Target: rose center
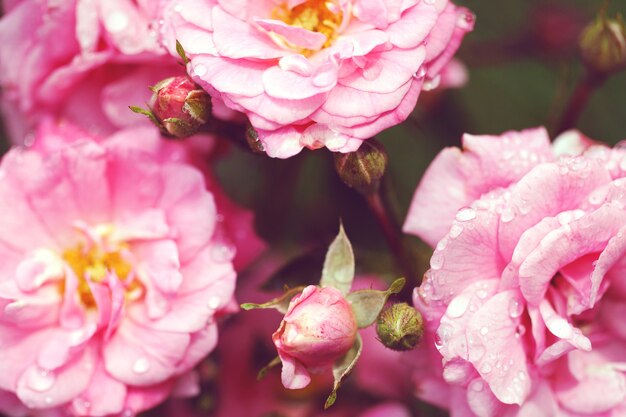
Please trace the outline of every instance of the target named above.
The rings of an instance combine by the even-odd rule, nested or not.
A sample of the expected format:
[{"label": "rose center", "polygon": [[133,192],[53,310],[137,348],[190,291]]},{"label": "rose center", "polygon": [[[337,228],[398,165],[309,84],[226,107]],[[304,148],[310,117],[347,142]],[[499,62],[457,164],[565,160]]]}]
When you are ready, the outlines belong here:
[{"label": "rose center", "polygon": [[337,36],[338,30],[342,22],[343,14],[339,8],[335,1],[321,0],[309,0],[291,9],[284,3],[273,10],[272,15],[273,19],[280,20],[291,26],[303,28],[315,32],[322,33],[327,37],[327,41],[323,46],[328,47]]},{"label": "rose center", "polygon": [[[92,293],[89,283],[102,284],[109,274],[114,274],[125,289],[125,299],[138,299],[144,292],[143,284],[133,275],[133,267],[124,256],[123,252],[127,249],[127,244],[118,244],[111,250],[105,250],[98,245],[94,244],[87,246],[82,243],[63,252],[62,258],[75,274],[78,280],[77,291],[82,305],[88,308],[96,308],[97,304]],[[61,291],[65,293],[65,282],[63,281]]]}]

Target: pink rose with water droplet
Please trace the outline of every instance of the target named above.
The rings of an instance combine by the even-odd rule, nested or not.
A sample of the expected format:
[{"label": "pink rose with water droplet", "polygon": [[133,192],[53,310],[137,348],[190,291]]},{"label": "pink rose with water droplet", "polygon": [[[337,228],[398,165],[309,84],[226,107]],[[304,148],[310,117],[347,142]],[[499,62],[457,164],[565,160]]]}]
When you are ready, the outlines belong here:
[{"label": "pink rose with water droplet", "polygon": [[[539,128],[493,136],[464,135],[463,149],[447,148],[440,153],[425,174],[415,194],[404,228],[435,247],[430,269],[414,296],[414,303],[426,319],[427,340],[418,355],[415,379],[419,397],[457,414],[471,416],[616,416],[626,412],[626,341],[622,315],[626,310],[626,289],[623,278],[626,272],[626,152],[619,146],[613,149],[595,142],[576,132],[567,132],[550,144],[546,130]],[[442,368],[438,370],[431,364],[442,358]]]},{"label": "pink rose with water droplet", "polygon": [[232,260],[241,237],[230,234],[243,231],[227,225],[231,212],[216,204],[214,183],[208,188],[203,174],[174,152],[176,145],[163,145],[155,128],[123,130],[99,143],[75,129],[41,129],[33,150],[12,149],[0,163],[0,200],[4,202],[0,225],[0,372],[0,397],[10,413],[25,409],[81,415],[130,415],[158,404],[170,395],[193,395],[199,389],[191,369],[214,348],[217,341],[217,318],[235,308],[232,299],[236,276]]},{"label": "pink rose with water droplet", "polygon": [[5,13],[0,20],[0,85],[2,89],[2,109],[11,140],[16,143],[29,143],[40,120],[50,116],[59,121],[68,121],[95,135],[110,135],[117,129],[150,122],[128,110],[129,105],[142,105],[149,101],[151,93],[148,87],[169,76],[184,75],[184,71],[159,43],[160,0],[135,1],[119,0],[59,0],[52,3],[38,0],[24,0],[6,5]]},{"label": "pink rose with water droplet", "polygon": [[305,148],[314,149],[325,147],[333,151],[348,152],[356,150],[362,142],[383,130],[404,121],[412,111],[422,89],[433,89],[439,84],[439,74],[455,53],[465,34],[473,28],[473,15],[466,9],[457,7],[447,0],[374,1],[335,0],[263,1],[171,0],[165,10],[164,42],[175,55],[175,40],[179,40],[191,61],[187,66],[188,74],[218,101],[248,117],[268,155],[281,158],[293,156]]}]

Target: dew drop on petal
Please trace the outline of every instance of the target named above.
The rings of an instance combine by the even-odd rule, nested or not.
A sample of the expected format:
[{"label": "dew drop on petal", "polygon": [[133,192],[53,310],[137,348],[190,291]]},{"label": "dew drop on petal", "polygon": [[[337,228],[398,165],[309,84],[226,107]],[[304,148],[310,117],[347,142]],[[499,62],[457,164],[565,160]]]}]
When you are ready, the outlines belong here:
[{"label": "dew drop on petal", "polygon": [[446,311],[446,315],[452,318],[458,318],[462,316],[466,311],[470,301],[470,297],[464,294],[456,297],[450,302]]},{"label": "dew drop on petal", "polygon": [[142,358],[137,359],[133,365],[132,369],[134,373],[140,374],[147,373],[150,368],[150,363],[148,359],[144,357],[140,357]]},{"label": "dew drop on petal", "polygon": [[212,309],[216,309],[220,306],[221,302],[220,298],[216,296],[213,296],[212,298],[211,296],[208,302],[208,307]]},{"label": "dew drop on petal", "polygon": [[442,253],[438,251],[435,251],[432,256],[430,260],[430,267],[434,270],[438,270],[442,268],[444,263],[444,257]]},{"label": "dew drop on petal", "polygon": [[193,66],[193,71],[196,76],[201,77],[207,74],[208,70],[207,67],[203,64],[195,64],[197,65]]},{"label": "dew drop on petal", "polygon": [[523,305],[516,299],[514,298],[510,300],[508,309],[509,315],[512,318],[516,318],[520,317],[523,311]]},{"label": "dew drop on petal", "polygon": [[222,263],[231,261],[235,255],[236,251],[234,246],[227,244],[222,243],[214,245],[211,250],[211,254],[214,261]]},{"label": "dew drop on petal", "polygon": [[475,218],[476,216],[476,212],[473,208],[469,207],[464,207],[459,210],[456,215],[456,220],[460,222],[464,222],[469,221]]},{"label": "dew drop on petal", "polygon": [[474,380],[470,385],[472,390],[478,392],[482,391],[484,387],[484,385],[482,381],[480,380]]},{"label": "dew drop on petal", "polygon": [[425,91],[430,91],[435,89],[440,85],[440,81],[441,79],[440,75],[436,75],[435,77],[427,79],[424,82],[422,88]]},{"label": "dew drop on petal", "polygon": [[492,370],[492,366],[488,363],[483,363],[480,369],[480,372],[484,374],[487,374],[491,372]]},{"label": "dew drop on petal", "polygon": [[40,392],[44,392],[50,390],[53,386],[55,382],[56,378],[53,372],[43,369],[39,369],[35,371],[30,373],[27,380],[27,385],[35,391]]},{"label": "dew drop on petal", "polygon": [[416,79],[423,79],[425,76],[427,71],[425,67],[423,66],[422,66],[414,73],[413,77]]},{"label": "dew drop on petal", "polygon": [[125,13],[117,11],[119,12],[114,12],[108,15],[105,20],[105,26],[108,31],[113,33],[117,33],[122,31],[126,29],[130,22],[129,18]]},{"label": "dew drop on petal", "polygon": [[489,330],[488,327],[485,326],[480,329],[480,334],[484,336],[488,334]]},{"label": "dew drop on petal", "polygon": [[503,223],[507,223],[513,220],[515,216],[515,214],[511,207],[507,207],[502,210],[501,216],[501,220]]},{"label": "dew drop on petal", "polygon": [[461,235],[463,231],[463,226],[460,224],[455,222],[452,226],[449,232],[449,234],[450,238],[454,239]]}]

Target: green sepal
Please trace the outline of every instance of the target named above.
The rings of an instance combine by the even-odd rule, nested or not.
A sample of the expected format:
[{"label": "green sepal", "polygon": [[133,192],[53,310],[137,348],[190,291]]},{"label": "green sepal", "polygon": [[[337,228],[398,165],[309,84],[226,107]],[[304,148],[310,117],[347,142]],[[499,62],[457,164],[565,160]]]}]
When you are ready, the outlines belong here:
[{"label": "green sepal", "polygon": [[281,361],[280,357],[276,356],[275,358],[270,361],[267,365],[258,372],[257,377],[257,381],[258,381],[264,378],[269,370],[277,365],[281,363]]},{"label": "green sepal", "polygon": [[324,409],[327,409],[335,403],[337,396],[337,392],[340,387],[341,383],[346,376],[348,376],[354,367],[360,356],[362,351],[362,339],[358,333],[354,344],[350,350],[340,359],[333,365],[333,375],[334,379],[333,390],[325,402]]},{"label": "green sepal", "polygon": [[136,106],[129,106],[129,109],[135,113],[144,115],[148,117],[156,126],[162,129],[162,125],[161,124],[156,117],[152,112],[152,111]]},{"label": "green sepal", "polygon": [[350,304],[358,327],[363,328],[370,326],[374,323],[385,305],[390,295],[399,293],[405,285],[405,278],[400,278],[395,280],[387,290],[383,291],[369,289],[354,291],[345,297]]},{"label": "green sepal", "polygon": [[345,232],[342,224],[340,224],[339,232],[337,236],[331,244],[326,254],[320,282],[320,286],[325,287],[333,287],[340,291],[344,296],[347,295],[351,288],[355,272],[355,262],[353,250],[350,242]]},{"label": "green sepal", "polygon": [[177,40],[176,41],[176,51],[183,61],[183,62],[185,65],[189,63],[191,61],[190,60],[187,56],[185,51],[181,43]]},{"label": "green sepal", "polygon": [[252,303],[247,303],[241,304],[241,308],[245,310],[258,309],[264,309],[273,308],[284,314],[287,312],[288,308],[290,302],[293,297],[301,292],[306,287],[296,287],[288,290],[282,295],[265,303],[260,304]]}]

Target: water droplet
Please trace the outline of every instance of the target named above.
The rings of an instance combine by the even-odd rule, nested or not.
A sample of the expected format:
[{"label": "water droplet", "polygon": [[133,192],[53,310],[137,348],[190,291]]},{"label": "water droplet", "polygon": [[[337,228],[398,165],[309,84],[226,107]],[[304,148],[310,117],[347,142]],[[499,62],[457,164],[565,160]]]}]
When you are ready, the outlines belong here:
[{"label": "water droplet", "polygon": [[492,367],[490,364],[485,362],[481,367],[480,370],[481,373],[486,374],[490,373],[492,371]]},{"label": "water droplet", "polygon": [[507,223],[513,220],[515,216],[515,214],[512,208],[511,207],[507,207],[502,210],[501,216],[501,220],[503,223]]},{"label": "water droplet", "polygon": [[485,326],[480,329],[480,334],[484,336],[488,334],[489,330],[488,327]]},{"label": "water droplet", "polygon": [[432,256],[430,260],[430,267],[434,270],[438,270],[442,268],[444,263],[444,257],[442,253],[438,251],[435,251]]},{"label": "water droplet", "polygon": [[457,26],[458,26],[464,29],[471,29],[474,25],[475,17],[473,13],[467,12],[459,16],[458,20],[457,21]]},{"label": "water droplet", "polygon": [[147,373],[150,368],[150,363],[148,359],[144,357],[140,357],[142,358],[137,359],[133,365],[132,369],[134,373],[140,374]]},{"label": "water droplet", "polygon": [[89,415],[88,411],[91,407],[91,403],[88,401],[82,398],[77,398],[72,403],[73,407],[77,413],[77,414],[82,415]]},{"label": "water droplet", "polygon": [[443,323],[439,327],[435,335],[435,345],[437,349],[441,349],[448,341],[452,335],[453,329],[449,324]]},{"label": "water droplet", "polygon": [[524,325],[520,324],[521,325],[518,325],[516,329],[515,336],[517,338],[519,338],[524,335],[526,331],[526,327]]},{"label": "water droplet", "polygon": [[480,380],[474,380],[471,384],[471,389],[474,391],[479,392],[483,390],[484,386],[483,382]]},{"label": "water droplet", "polygon": [[422,66],[414,73],[413,77],[416,79],[423,79],[425,76],[427,71],[425,67],[423,66]]},{"label": "water droplet", "polygon": [[105,26],[108,31],[112,33],[118,33],[124,30],[129,26],[130,20],[128,16],[124,12],[117,11],[108,15],[105,19]]},{"label": "water droplet", "polygon": [[486,348],[482,345],[474,345],[470,348],[469,353],[469,357],[470,361],[475,362],[479,360],[484,356],[486,352]]},{"label": "water droplet", "polygon": [[454,239],[461,235],[463,231],[463,226],[460,224],[455,222],[452,226],[449,232],[449,234],[450,238]]},{"label": "water droplet", "polygon": [[29,373],[27,381],[27,385],[32,389],[39,392],[44,392],[50,390],[54,384],[56,379],[54,373],[45,369],[39,369]]},{"label": "water droplet", "polygon": [[436,75],[435,77],[425,80],[421,88],[425,91],[429,91],[433,90],[439,86],[441,78],[440,75]]},{"label": "water droplet", "polygon": [[35,134],[33,133],[29,133],[25,135],[23,142],[23,146],[26,147],[32,147],[35,141]]},{"label": "water droplet", "polygon": [[183,6],[181,4],[177,3],[173,8],[174,11],[178,13],[181,13],[183,10]]},{"label": "water droplet", "polygon": [[212,309],[216,309],[220,306],[221,302],[221,299],[217,296],[211,296],[208,302],[208,307]]},{"label": "water droplet", "polygon": [[437,250],[442,250],[446,248],[448,241],[449,240],[445,237],[439,241],[436,247]]},{"label": "water droplet", "polygon": [[430,5],[434,4],[435,2],[435,0],[424,0],[424,3]]},{"label": "water droplet", "polygon": [[216,244],[211,250],[211,254],[214,261],[222,263],[231,261],[235,255],[236,251],[235,247],[231,245],[225,244]]},{"label": "water droplet", "polygon": [[446,315],[452,318],[457,318],[462,316],[466,311],[470,301],[470,297],[466,295],[462,294],[454,298],[450,303],[446,311]]},{"label": "water droplet", "polygon": [[50,398],[49,396],[44,398],[44,402],[49,405],[50,404],[52,404],[53,400],[51,396]]},{"label": "water droplet", "polygon": [[523,311],[523,305],[516,299],[511,299],[509,303],[508,312],[509,310],[509,316],[512,318],[516,318],[520,317]]},{"label": "water droplet", "polygon": [[457,212],[456,216],[456,220],[460,222],[465,222],[474,219],[476,216],[476,212],[473,208],[469,207],[464,207],[466,208],[462,208]]},{"label": "water droplet", "polygon": [[121,414],[121,417],[134,417],[135,415],[135,414],[132,409],[128,408],[127,408],[123,410]]},{"label": "water droplet", "polygon": [[199,77],[201,77],[207,74],[208,72],[208,68],[203,64],[196,64],[193,68],[194,74]]},{"label": "water droplet", "polygon": [[480,299],[484,299],[488,296],[488,292],[486,290],[482,289],[481,289],[476,292],[476,296]]}]

